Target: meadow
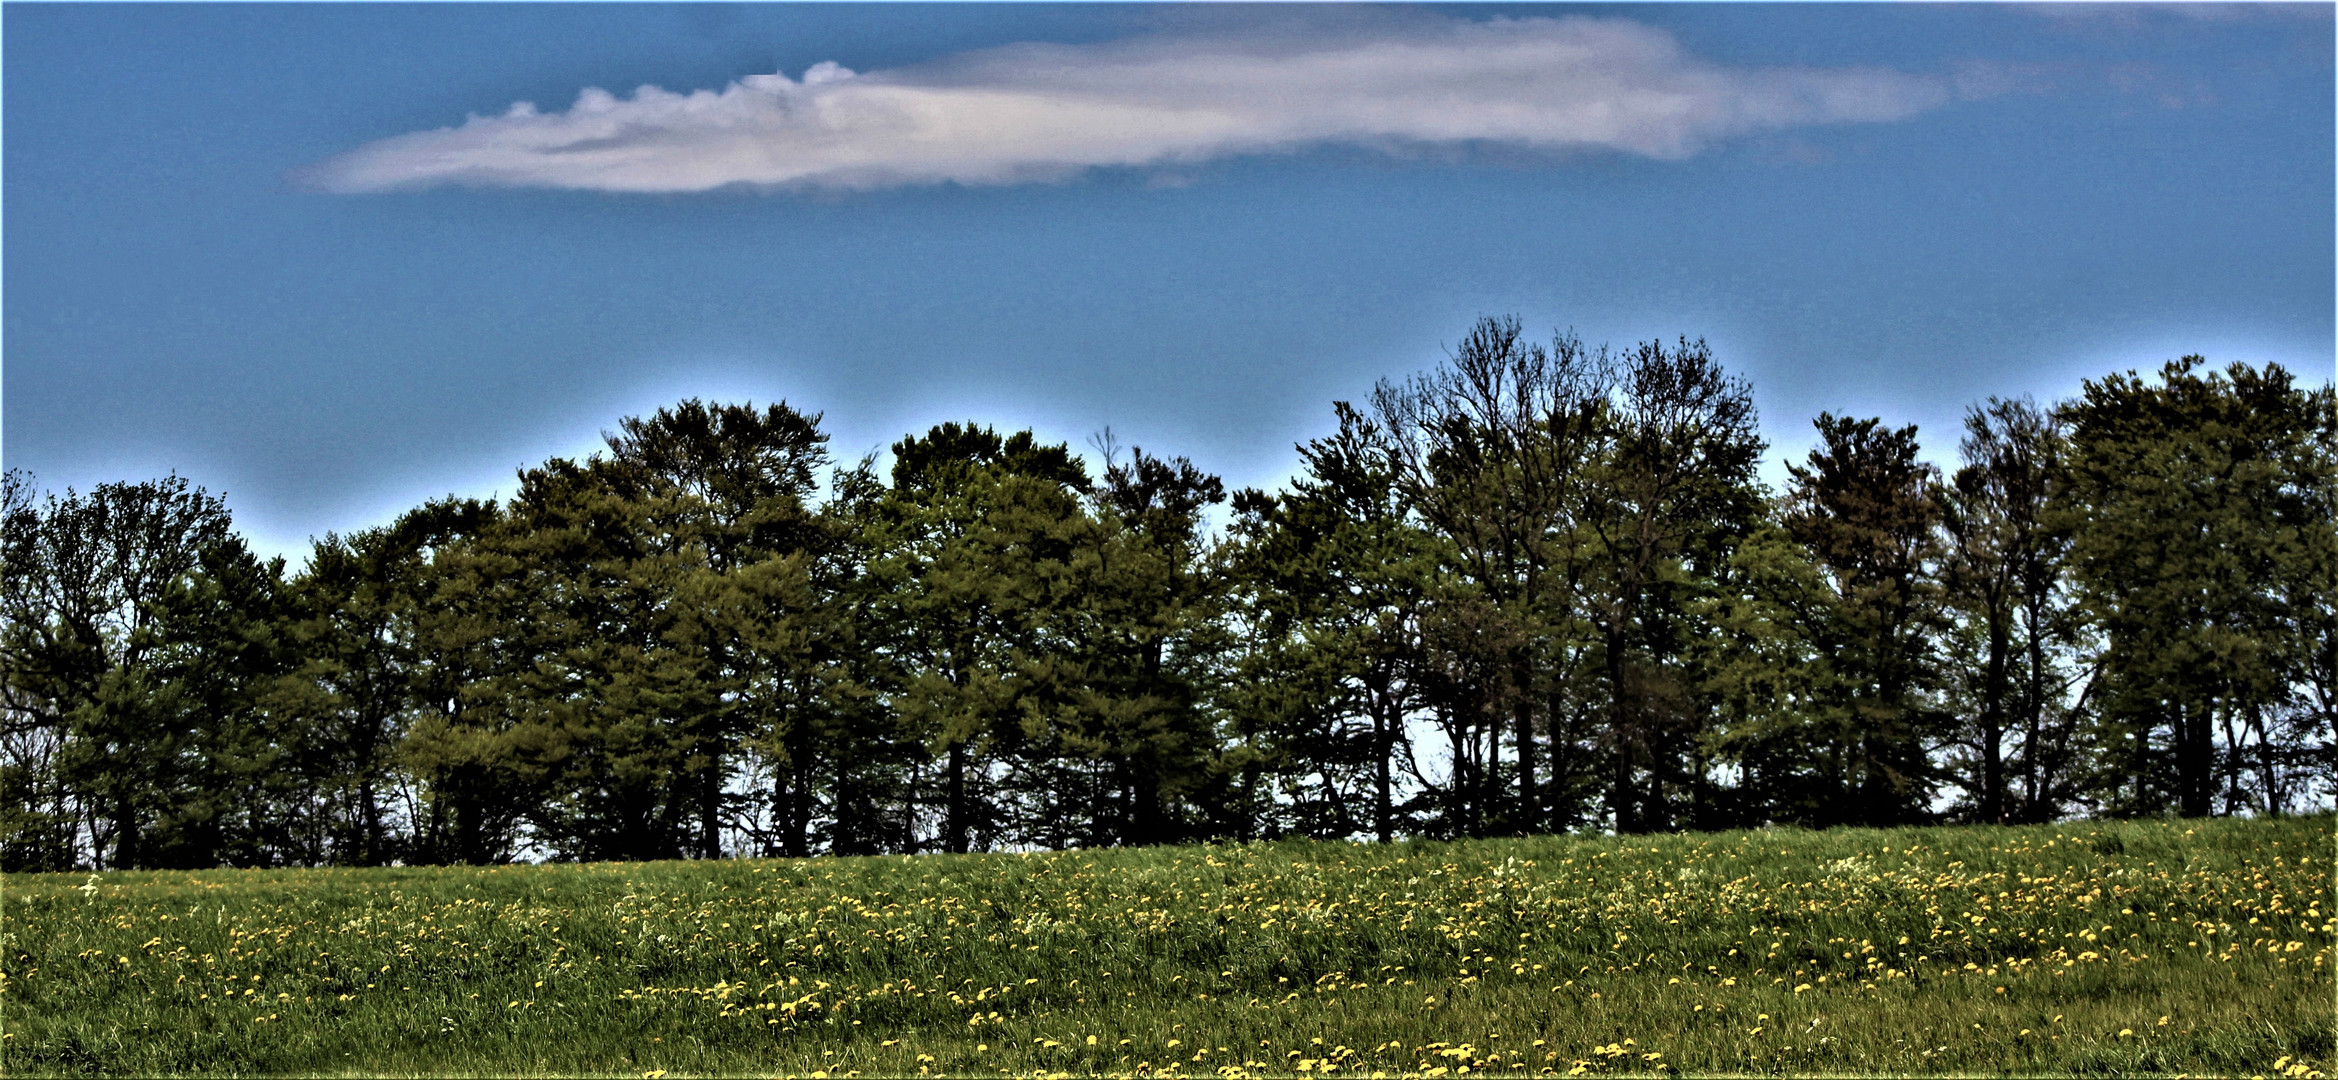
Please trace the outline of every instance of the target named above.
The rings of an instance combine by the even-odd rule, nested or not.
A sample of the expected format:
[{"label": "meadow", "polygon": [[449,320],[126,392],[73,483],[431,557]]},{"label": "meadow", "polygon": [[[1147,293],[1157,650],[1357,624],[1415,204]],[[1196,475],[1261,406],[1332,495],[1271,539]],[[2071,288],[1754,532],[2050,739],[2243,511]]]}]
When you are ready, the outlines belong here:
[{"label": "meadow", "polygon": [[1417,842],[1380,846],[1299,842],[1028,854],[487,867],[13,875],[0,880],[0,1069],[9,1074],[691,1075],[1523,1075],[2166,1074],[2317,1077],[2333,1066],[2333,819],[2307,818]]}]

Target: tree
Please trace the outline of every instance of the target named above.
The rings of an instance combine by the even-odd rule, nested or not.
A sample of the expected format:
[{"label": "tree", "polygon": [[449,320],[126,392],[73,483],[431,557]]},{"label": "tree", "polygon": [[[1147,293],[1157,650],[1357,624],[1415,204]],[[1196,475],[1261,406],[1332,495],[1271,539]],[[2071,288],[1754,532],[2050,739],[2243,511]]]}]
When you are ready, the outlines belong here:
[{"label": "tree", "polygon": [[1711,733],[1694,692],[1700,679],[1679,664],[1689,641],[1702,633],[1689,624],[1693,597],[1707,589],[1738,542],[1754,529],[1766,507],[1754,470],[1763,451],[1749,383],[1725,375],[1704,343],[1681,340],[1669,350],[1660,342],[1642,343],[1616,365],[1617,386],[1602,417],[1611,434],[1591,470],[1581,528],[1595,542],[1581,581],[1582,608],[1596,632],[1606,687],[1610,817],[1619,833],[1675,827],[1685,801],[1691,822],[1709,800],[1703,749]]},{"label": "tree", "polygon": [[[1703,342],[1646,342],[1618,356],[1562,334],[1547,348],[1521,340],[1517,319],[1481,319],[1455,350],[1449,366],[1400,386],[1383,383],[1374,399],[1396,486],[1411,511],[1451,545],[1459,573],[1427,622],[1432,653],[1443,656],[1439,714],[1463,732],[1494,734],[1494,716],[1508,720],[1519,800],[1496,818],[1519,830],[1579,823],[1593,782],[1605,790],[1606,816],[1620,832],[1669,827],[1680,803],[1696,806],[1704,789],[1704,705],[1692,699],[1699,679],[1681,668],[1686,603],[1761,515],[1762,499],[1753,471],[1761,451],[1749,385],[1724,373]],[[1453,742],[1456,776],[1494,777],[1498,746],[1464,735]],[[1548,771],[1539,766],[1540,731],[1548,733]]]},{"label": "tree", "polygon": [[[1489,821],[1511,830],[1537,830],[1546,821],[1544,785],[1538,777],[1537,714],[1545,700],[1551,644],[1579,614],[1566,581],[1580,559],[1577,510],[1587,467],[1601,445],[1609,375],[1606,351],[1590,352],[1572,335],[1558,337],[1549,349],[1524,340],[1516,317],[1481,318],[1453,351],[1449,365],[1402,384],[1384,382],[1375,389],[1374,410],[1387,447],[1394,485],[1412,512],[1449,542],[1462,571],[1484,603],[1441,640],[1501,651],[1459,664],[1444,685],[1473,699],[1453,702],[1445,715],[1474,728],[1473,717],[1506,719],[1515,754],[1516,795]],[[1457,741],[1455,769],[1472,769],[1476,752]],[[1482,757],[1484,776],[1491,777],[1493,746]]]},{"label": "tree", "polygon": [[1188,839],[1198,825],[1184,813],[1187,798],[1225,778],[1215,774],[1217,735],[1204,708],[1204,683],[1220,650],[1218,580],[1207,570],[1200,515],[1225,497],[1223,483],[1183,458],[1159,459],[1136,447],[1124,463],[1105,434],[1105,476],[1092,495],[1092,513],[1067,535],[1075,541],[1041,611],[1042,646],[1030,669],[1045,692],[1025,699],[1025,725],[1039,752],[1056,757],[1054,773],[1082,772],[1095,794],[1084,841],[1147,846]]},{"label": "tree", "polygon": [[2115,783],[2114,811],[2202,816],[2216,811],[2221,778],[2224,812],[2271,807],[2243,791],[2249,739],[2255,739],[2261,782],[2275,783],[2272,717],[2297,702],[2328,639],[2314,640],[2313,628],[2327,626],[2328,595],[2313,583],[2327,579],[2332,433],[2331,390],[2303,391],[2277,364],[2202,372],[2200,356],[2164,364],[2156,386],[2131,372],[2090,381],[2060,412],[2070,428],[2072,568],[2087,610],[2103,635],[2104,712]]},{"label": "tree", "polygon": [[1022,745],[1027,697],[1038,690],[1032,675],[1051,596],[1048,581],[1066,574],[1074,530],[1084,527],[1081,499],[1092,487],[1084,469],[1063,445],[1042,445],[1028,430],[1002,438],[988,428],[947,423],[895,444],[891,487],[868,527],[878,530],[865,574],[886,600],[876,617],[884,653],[895,666],[887,698],[907,730],[914,731],[941,768],[939,843],[945,851],[962,852],[989,845],[1007,828],[997,772]]},{"label": "tree", "polygon": [[[101,868],[149,865],[149,833],[169,810],[168,794],[177,784],[181,731],[169,725],[151,655],[162,640],[152,630],[164,597],[198,568],[205,552],[229,540],[230,518],[221,501],[175,476],[158,481],[102,484],[85,496],[72,491],[34,503],[28,475],[12,472],[5,541],[5,650],[13,737],[51,743],[59,801],[49,813],[69,815],[84,857]],[[28,776],[17,782],[37,791],[49,781]],[[55,819],[35,819],[26,824],[53,830]]]},{"label": "tree", "polygon": [[601,458],[579,464],[557,459],[525,472],[502,522],[474,543],[508,558],[513,571],[497,617],[507,665],[493,682],[504,690],[497,704],[507,766],[538,781],[539,804],[524,815],[542,841],[569,857],[647,859],[703,854],[707,773],[724,757],[726,704],[719,656],[709,649],[701,576],[706,570],[706,546],[681,527],[688,517],[666,493],[646,490],[625,463]]},{"label": "tree", "polygon": [[536,651],[526,634],[549,621],[530,608],[537,596],[525,587],[527,553],[508,511],[493,503],[463,506],[452,527],[441,534],[418,584],[412,626],[419,661],[412,682],[416,712],[397,756],[417,787],[410,852],[413,862],[480,865],[506,861],[518,853],[524,820],[543,802],[546,757],[559,750],[557,737],[521,699]]},{"label": "tree", "polygon": [[[678,590],[699,602],[682,608],[695,619],[675,632],[692,640],[708,677],[720,683],[708,703],[714,714],[698,719],[689,782],[697,813],[696,854],[708,858],[720,856],[727,781],[732,757],[745,741],[784,719],[783,686],[803,674],[758,663],[783,657],[801,663],[806,657],[791,645],[809,616],[810,565],[828,539],[809,504],[828,459],[818,414],[802,414],[781,401],[758,410],[750,403],[708,405],[692,398],[644,418],[626,418],[607,438],[613,471],[622,473],[628,491],[656,505],[648,524],[662,550],[690,565],[676,572],[697,578]],[[746,647],[752,640],[769,649],[759,657]],[[765,677],[753,680],[749,671],[761,666]]]},{"label": "tree", "polygon": [[304,749],[314,758],[310,768],[328,781],[323,861],[352,865],[382,865],[407,857],[410,834],[397,800],[410,795],[398,757],[419,703],[417,682],[428,663],[415,634],[430,562],[437,549],[477,532],[492,516],[494,508],[474,501],[445,499],[408,511],[391,525],[342,536],[331,533],[313,543],[307,566],[287,584],[287,643],[298,665],[286,681],[281,705],[305,727]]},{"label": "tree", "polygon": [[2084,629],[2070,600],[2065,565],[2071,535],[2057,510],[2066,496],[2066,436],[2058,417],[2027,399],[1993,399],[1968,411],[1960,451],[1965,462],[1940,498],[1947,543],[1941,571],[1945,600],[1958,619],[1951,662],[1968,711],[1955,738],[1970,817],[1987,823],[2051,821],[2076,797],[2076,727],[2068,699],[2076,678],[2070,656]]},{"label": "tree", "polygon": [[[1362,831],[1387,844],[1407,823],[1399,806],[1400,760],[1420,783],[1405,723],[1426,705],[1422,632],[1431,580],[1441,561],[1434,538],[1406,517],[1380,434],[1372,420],[1340,401],[1336,434],[1298,446],[1305,470],[1280,497],[1248,489],[1235,495],[1234,539],[1224,549],[1241,646],[1223,682],[1221,710],[1232,719],[1231,737],[1246,836],[1255,835],[1263,818],[1270,834],[1286,830],[1324,838],[1343,838]],[[1276,789],[1261,794],[1257,782],[1271,777]]]},{"label": "tree", "polygon": [[[2338,391],[2327,385],[2305,396],[2312,417],[2306,436],[2290,445],[2286,471],[2294,478],[2304,504],[2297,544],[2288,548],[2281,579],[2288,630],[2290,678],[2298,691],[2285,710],[2290,743],[2303,751],[2294,755],[2296,769],[2328,795],[2338,786]],[[2285,793],[2266,777],[2268,808],[2275,813],[2286,812]],[[2301,784],[2295,796],[2308,795]]]},{"label": "tree", "polygon": [[1831,579],[1810,550],[1775,521],[1765,522],[1735,547],[1709,593],[1694,602],[1703,632],[1689,649],[1704,680],[1700,690],[1714,701],[1721,720],[1712,744],[1715,761],[1735,771],[1735,782],[1716,793],[1715,817],[1746,828],[1776,823],[1823,824],[1841,820],[1846,732],[1842,703],[1851,698],[1851,672],[1839,671],[1832,641],[1837,600]]},{"label": "tree", "polygon": [[1784,525],[1826,571],[1831,593],[1817,644],[1837,675],[1840,699],[1815,704],[1831,729],[1822,766],[1833,794],[1819,823],[1900,824],[1926,817],[1934,782],[1926,745],[1944,725],[1931,693],[1937,688],[1938,670],[1931,643],[1942,622],[1933,567],[1939,555],[1937,470],[1919,460],[1915,427],[1885,428],[1879,419],[1855,420],[1822,413],[1815,423],[1822,440],[1803,466],[1789,466],[1790,488]]},{"label": "tree", "polygon": [[822,539],[799,590],[787,576],[788,590],[768,594],[784,603],[787,617],[759,620],[764,636],[746,650],[764,666],[778,707],[755,745],[771,776],[772,831],[766,850],[799,857],[813,852],[819,822],[825,820],[828,851],[919,850],[921,772],[928,762],[927,746],[896,708],[906,671],[901,650],[897,563],[885,557],[898,532],[895,505],[868,458],[853,468],[836,471],[832,496],[819,513]]},{"label": "tree", "polygon": [[0,853],[0,873],[65,870],[77,863],[82,806],[56,773],[64,738],[62,715],[40,661],[50,617],[45,519],[29,472],[11,469],[0,475],[0,755]]},{"label": "tree", "polygon": [[[217,866],[313,865],[323,858],[317,794],[332,783],[332,761],[313,752],[314,731],[282,706],[281,690],[293,661],[282,631],[290,620],[284,602],[281,559],[259,560],[231,533],[203,547],[192,570],[167,586],[141,636],[149,638],[145,676],[110,685],[100,698],[120,702],[119,718],[135,717],[137,736],[119,727],[107,732],[168,763],[140,777],[155,802],[140,831],[138,865],[190,869]],[[84,775],[120,780],[112,762],[100,759]]]}]

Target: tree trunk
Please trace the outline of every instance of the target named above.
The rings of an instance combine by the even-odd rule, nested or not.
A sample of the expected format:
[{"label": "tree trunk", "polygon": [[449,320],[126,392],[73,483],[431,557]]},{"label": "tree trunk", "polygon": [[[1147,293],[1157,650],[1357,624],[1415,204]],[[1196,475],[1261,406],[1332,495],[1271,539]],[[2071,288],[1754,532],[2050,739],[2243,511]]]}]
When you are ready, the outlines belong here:
[{"label": "tree trunk", "polygon": [[459,784],[453,812],[457,837],[458,861],[465,865],[482,865],[485,860],[484,830],[477,801],[471,790],[471,784],[468,777],[463,777]]},{"label": "tree trunk", "polygon": [[2239,782],[2241,774],[2241,740],[2237,737],[2233,727],[2233,710],[2228,704],[2220,712],[2220,722],[2228,751],[2225,761],[2226,785],[2224,814],[2229,817],[2238,814],[2244,804]]},{"label": "tree trunk", "polygon": [[811,784],[810,749],[799,718],[782,717],[781,751],[785,759],[774,769],[775,801],[781,820],[779,825],[781,853],[787,857],[804,858],[810,855]]},{"label": "tree trunk", "polygon": [[1391,842],[1393,833],[1391,760],[1395,743],[1390,734],[1390,722],[1386,714],[1389,707],[1384,694],[1374,692],[1372,713],[1375,753],[1375,832],[1377,841],[1384,845]]},{"label": "tree trunk", "polygon": [[795,775],[791,793],[792,829],[789,838],[797,857],[809,857],[812,849],[812,820],[815,808],[812,780],[814,772],[808,753],[793,764]]},{"label": "tree trunk", "polygon": [[2025,675],[2028,685],[2023,702],[2024,740],[2022,753],[2025,789],[2021,820],[2030,823],[2043,823],[2050,815],[2044,788],[2051,778],[2042,774],[2040,761],[2045,698],[2045,656],[2039,625],[2042,620],[2036,617],[2034,605],[2025,618],[2025,644],[2028,660]]},{"label": "tree trunk", "polygon": [[1158,778],[1153,770],[1138,762],[1133,766],[1131,791],[1134,802],[1133,830],[1130,840],[1131,846],[1145,846],[1164,842],[1163,811]]},{"label": "tree trunk", "polygon": [[1636,791],[1633,777],[1635,733],[1630,718],[1626,687],[1626,668],[1621,635],[1612,629],[1607,633],[1605,666],[1609,689],[1609,728],[1613,751],[1610,800],[1617,836],[1640,831]]},{"label": "tree trunk", "polygon": [[373,778],[369,776],[361,782],[359,790],[360,810],[364,833],[364,849],[359,860],[361,865],[378,866],[386,862],[386,843],[377,790]]},{"label": "tree trunk", "polygon": [[919,853],[919,846],[916,835],[916,826],[919,793],[923,790],[923,764],[913,763],[902,801],[901,827],[899,834],[898,849],[901,854],[914,855]]},{"label": "tree trunk", "polygon": [[837,856],[860,854],[861,839],[859,814],[849,787],[849,766],[841,753],[835,756],[833,799],[834,806],[831,843],[831,854]]},{"label": "tree trunk", "polygon": [[953,742],[948,751],[946,771],[946,804],[943,842],[945,850],[952,853],[964,853],[968,851],[967,835],[968,821],[965,778],[967,764],[965,747],[962,742]]},{"label": "tree trunk", "polygon": [[2205,817],[2212,813],[2213,774],[2213,756],[2209,721],[2196,706],[2186,704],[2177,706],[2177,766],[2182,816]]},{"label": "tree trunk", "polygon": [[720,814],[722,790],[722,769],[719,756],[709,755],[708,764],[704,767],[700,781],[700,835],[699,839],[700,857],[707,859],[718,859],[722,855],[720,839]]},{"label": "tree trunk", "polygon": [[1980,737],[1982,762],[1980,819],[1984,822],[2002,824],[2006,821],[2005,790],[2001,749],[2004,727],[2010,629],[1992,603]]},{"label": "tree trunk", "polygon": [[1517,745],[1519,776],[1519,805],[1516,833],[1531,834],[1541,831],[1532,699],[1528,691],[1532,678],[1531,664],[1522,646],[1514,657],[1511,688],[1514,734]]},{"label": "tree trunk", "polygon": [[2252,701],[2249,706],[2248,728],[2254,732],[2258,751],[2259,776],[2262,787],[2264,812],[2272,816],[2280,816],[2286,813],[2286,793],[2282,790],[2260,703]]},{"label": "tree trunk", "polygon": [[115,800],[113,819],[114,854],[110,866],[100,867],[106,869],[136,869],[140,855],[138,829],[135,816],[127,798]]}]

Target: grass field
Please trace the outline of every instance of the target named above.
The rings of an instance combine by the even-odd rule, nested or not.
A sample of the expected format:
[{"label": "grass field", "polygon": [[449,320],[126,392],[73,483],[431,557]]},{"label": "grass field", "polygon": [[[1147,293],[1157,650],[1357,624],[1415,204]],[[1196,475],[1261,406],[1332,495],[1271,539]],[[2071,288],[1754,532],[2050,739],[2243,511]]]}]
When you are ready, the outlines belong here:
[{"label": "grass field", "polygon": [[460,868],[8,876],[0,941],[0,1066],[7,1074],[728,1075],[1265,1074],[2170,1074],[2307,1077],[2329,1069],[2336,1034],[2332,818],[1534,839],[1381,846],[1297,843],[1023,855]]}]

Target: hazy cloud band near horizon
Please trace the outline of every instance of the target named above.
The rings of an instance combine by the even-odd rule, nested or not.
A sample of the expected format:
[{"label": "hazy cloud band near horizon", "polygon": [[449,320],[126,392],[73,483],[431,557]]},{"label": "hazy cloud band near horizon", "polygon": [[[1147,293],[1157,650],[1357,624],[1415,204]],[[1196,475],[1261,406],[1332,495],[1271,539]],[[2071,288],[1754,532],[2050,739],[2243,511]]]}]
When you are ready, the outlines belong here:
[{"label": "hazy cloud band near horizon", "polygon": [[930,183],[997,184],[1056,179],[1093,167],[1171,167],[1231,156],[1343,143],[1393,151],[1484,143],[1541,151],[1598,150],[1677,160],[1728,137],[1800,126],[1898,120],[1987,89],[1966,80],[1873,67],[1732,67],[1696,59],[1662,30],[1622,20],[1572,17],[1414,23],[1337,32],[1256,37],[1159,35],[1091,45],[1022,44],[971,52],[912,67],[856,73],[831,62],[814,65],[799,80],[776,74],[748,76],[719,91],[673,92],[645,85],[626,98],[587,88],[566,112],[541,112],[528,102],[453,127],[387,137],[295,172],[294,183],[324,192],[365,193],[457,185],[657,193],[733,187],[859,189]]}]

